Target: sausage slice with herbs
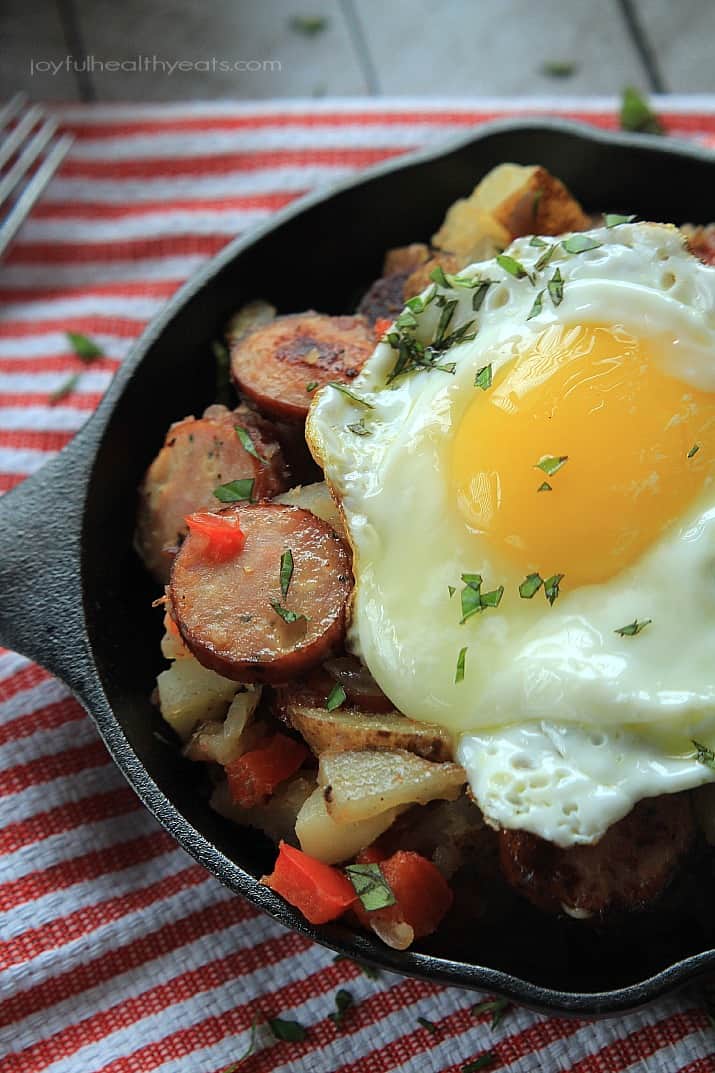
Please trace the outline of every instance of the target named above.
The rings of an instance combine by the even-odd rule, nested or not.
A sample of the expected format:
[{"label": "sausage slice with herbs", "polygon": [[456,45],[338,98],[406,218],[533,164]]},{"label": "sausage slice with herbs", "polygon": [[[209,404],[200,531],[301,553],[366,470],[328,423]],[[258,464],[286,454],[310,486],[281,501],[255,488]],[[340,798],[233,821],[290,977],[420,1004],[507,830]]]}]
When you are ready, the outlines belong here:
[{"label": "sausage slice with herbs", "polygon": [[203,665],[233,680],[282,683],[316,665],[341,646],[345,633],[347,601],[353,585],[349,549],[328,524],[303,508],[273,503],[236,505],[211,514],[198,514],[189,519],[189,533],[176,557],[169,587],[169,609],[187,646]]},{"label": "sausage slice with herbs", "polygon": [[288,471],[273,425],[244,405],[231,412],[223,406],[213,405],[206,410],[202,418],[189,417],[172,425],[167,434],[164,445],[146,473],[140,489],[135,544],[148,568],[161,583],[167,583],[174,551],[186,533],[185,516],[197,510],[218,507],[220,500],[213,494],[219,486],[242,481],[235,493],[242,491],[253,499],[268,498],[288,488]]},{"label": "sausage slice with herbs", "polygon": [[690,847],[694,837],[694,825],[689,794],[680,792],[640,801],[628,815],[612,826],[596,844],[562,848],[525,831],[502,830],[499,835],[501,870],[509,883],[537,907],[548,912],[563,912],[578,919],[644,908],[665,888]]},{"label": "sausage slice with herbs", "polygon": [[231,348],[232,375],[239,391],[269,417],[287,421],[300,422],[305,419],[314,392],[330,381],[349,382],[356,377],[374,348],[375,342],[369,324],[363,316],[330,316],[310,311],[305,313],[281,316],[241,337]]}]

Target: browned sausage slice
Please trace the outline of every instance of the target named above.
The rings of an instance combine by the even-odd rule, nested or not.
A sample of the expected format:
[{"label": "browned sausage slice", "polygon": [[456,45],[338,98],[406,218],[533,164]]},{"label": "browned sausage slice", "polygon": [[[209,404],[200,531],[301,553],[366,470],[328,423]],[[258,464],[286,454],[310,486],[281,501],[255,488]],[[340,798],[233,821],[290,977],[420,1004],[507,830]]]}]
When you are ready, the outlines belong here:
[{"label": "browned sausage slice", "polygon": [[[316,665],[341,645],[345,631],[347,601],[353,585],[349,550],[331,527],[307,510],[289,505],[267,503],[232,506],[216,514],[239,526],[246,538],[242,549],[221,562],[211,555],[205,536],[191,530],[174,561],[169,589],[170,610],[188,647],[203,665],[237,681],[284,682]],[[281,560],[289,550],[294,564],[285,595],[287,568],[281,586]]]},{"label": "browned sausage slice", "polygon": [[[195,511],[219,506],[213,492],[217,486],[239,479],[254,479],[253,499],[270,497],[288,488],[288,471],[272,425],[246,406],[230,411],[222,406],[215,405],[208,408],[201,419],[187,418],[171,426],[161,450],[149,468],[140,488],[136,536],[136,547],[149,569],[161,583],[167,583],[173,554],[164,549],[178,546],[186,532],[185,516]],[[236,428],[242,428],[249,437],[258,459],[247,450]]]},{"label": "browned sausage slice", "polygon": [[348,382],[357,375],[374,348],[375,342],[367,321],[361,316],[329,316],[312,312],[282,316],[240,338],[231,351],[232,374],[239,391],[270,417],[297,422],[305,420],[314,390],[332,380]]},{"label": "browned sausage slice", "polygon": [[610,828],[597,844],[564,849],[526,832],[506,830],[500,831],[500,860],[503,873],[508,882],[537,907],[550,912],[564,911],[573,916],[602,916],[610,912],[643,908],[663,890],[692,843],[694,827],[689,795],[682,793],[643,800],[625,817]]},{"label": "browned sausage slice", "polygon": [[405,283],[410,274],[409,270],[379,278],[372,284],[363,296],[358,306],[358,312],[364,315],[374,325],[376,321],[385,319],[394,320],[400,313],[405,305],[404,290]]}]

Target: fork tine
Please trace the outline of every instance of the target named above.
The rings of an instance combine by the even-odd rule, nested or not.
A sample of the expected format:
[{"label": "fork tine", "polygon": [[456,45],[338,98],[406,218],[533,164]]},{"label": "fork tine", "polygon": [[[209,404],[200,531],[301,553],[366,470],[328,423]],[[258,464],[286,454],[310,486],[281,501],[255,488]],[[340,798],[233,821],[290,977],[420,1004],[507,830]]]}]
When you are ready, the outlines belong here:
[{"label": "fork tine", "polygon": [[13,165],[7,173],[0,181],[0,207],[20,181],[24,178],[31,166],[53,137],[57,127],[57,122],[53,119],[47,119],[42,126],[27,144]]},{"label": "fork tine", "polygon": [[27,216],[61,162],[74,140],[72,136],[68,134],[59,138],[52,147],[35,174],[16,201],[8,214],[0,225],[0,257],[2,255],[22,223]]},{"label": "fork tine", "polygon": [[42,115],[41,107],[34,105],[22,117],[15,128],[5,137],[0,148],[0,168],[4,167],[9,161],[20,146],[26,139]]},{"label": "fork tine", "polygon": [[0,109],[0,129],[4,127],[25,105],[27,101],[27,94],[24,92],[18,92],[5,104]]}]

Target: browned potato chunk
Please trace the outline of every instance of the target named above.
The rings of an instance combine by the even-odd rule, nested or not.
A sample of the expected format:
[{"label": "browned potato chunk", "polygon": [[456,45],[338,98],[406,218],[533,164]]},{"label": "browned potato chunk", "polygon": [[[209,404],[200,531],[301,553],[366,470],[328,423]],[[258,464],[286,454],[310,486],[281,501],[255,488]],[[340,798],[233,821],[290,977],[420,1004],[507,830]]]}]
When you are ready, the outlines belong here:
[{"label": "browned potato chunk", "polygon": [[367,713],[355,710],[337,710],[329,713],[326,709],[287,703],[284,710],[289,721],[305,740],[314,754],[318,755],[330,749],[334,753],[374,748],[406,750],[433,762],[446,762],[452,760],[452,748],[449,735],[443,727],[414,721],[394,711],[385,713]]}]

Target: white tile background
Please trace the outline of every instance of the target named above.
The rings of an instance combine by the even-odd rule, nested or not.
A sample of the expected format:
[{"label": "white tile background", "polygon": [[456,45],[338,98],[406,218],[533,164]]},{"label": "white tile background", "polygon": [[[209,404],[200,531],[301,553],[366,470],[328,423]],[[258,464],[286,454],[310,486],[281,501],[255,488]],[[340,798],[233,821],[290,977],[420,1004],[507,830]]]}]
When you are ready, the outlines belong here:
[{"label": "white tile background", "polygon": [[[229,98],[248,99],[349,95],[469,96],[618,94],[626,83],[654,92],[715,93],[715,4],[710,0],[302,0],[76,0],[4,0],[0,8],[0,99],[21,88],[37,99],[130,101]],[[272,70],[102,71],[106,60],[133,60],[139,55],[164,61],[269,61]],[[30,71],[31,60],[63,63],[69,55],[80,65],[87,54],[94,59],[95,71],[76,71],[63,65],[56,73]],[[314,16],[325,19],[324,29],[311,37],[291,27],[291,16]],[[576,69],[570,77],[556,79],[543,73],[549,61],[571,62]]]}]

